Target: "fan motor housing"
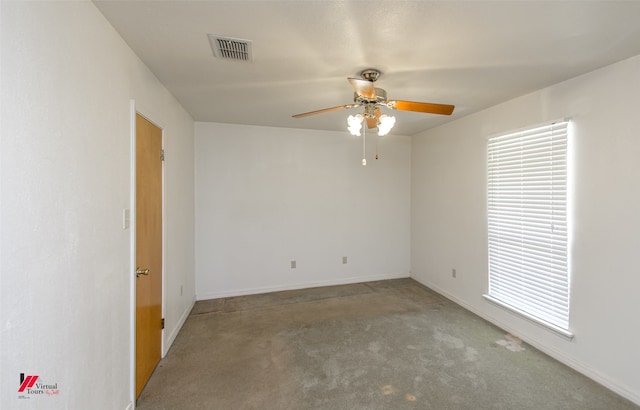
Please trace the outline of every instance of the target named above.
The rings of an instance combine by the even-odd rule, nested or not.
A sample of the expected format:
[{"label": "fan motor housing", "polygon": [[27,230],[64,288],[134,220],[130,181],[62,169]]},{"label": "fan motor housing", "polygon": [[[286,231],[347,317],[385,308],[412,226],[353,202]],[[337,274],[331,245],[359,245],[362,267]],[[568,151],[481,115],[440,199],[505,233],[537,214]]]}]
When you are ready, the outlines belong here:
[{"label": "fan motor housing", "polygon": [[376,99],[371,99],[367,98],[360,95],[356,92],[354,92],[354,102],[361,105],[370,104],[385,104],[387,101],[387,94],[385,90],[380,88],[375,88]]}]

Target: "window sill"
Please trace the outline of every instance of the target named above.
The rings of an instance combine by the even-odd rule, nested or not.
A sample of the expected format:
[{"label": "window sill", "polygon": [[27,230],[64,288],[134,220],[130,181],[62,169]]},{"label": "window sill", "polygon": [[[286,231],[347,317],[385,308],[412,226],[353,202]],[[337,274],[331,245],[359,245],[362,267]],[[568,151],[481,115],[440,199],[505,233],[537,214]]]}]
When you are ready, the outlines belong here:
[{"label": "window sill", "polygon": [[572,340],[574,338],[574,334],[571,332],[541,320],[528,314],[525,312],[503,302],[494,298],[491,296],[484,294],[483,297],[488,301],[510,312],[515,313],[532,322],[568,340]]}]

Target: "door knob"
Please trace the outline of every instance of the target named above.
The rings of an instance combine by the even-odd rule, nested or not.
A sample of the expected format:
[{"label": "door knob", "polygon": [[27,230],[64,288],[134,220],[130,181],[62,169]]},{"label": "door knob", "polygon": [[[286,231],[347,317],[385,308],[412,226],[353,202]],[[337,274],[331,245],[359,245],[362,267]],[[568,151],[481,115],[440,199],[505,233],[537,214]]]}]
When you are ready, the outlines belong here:
[{"label": "door knob", "polygon": [[137,267],[136,272],[136,277],[138,277],[141,275],[149,275],[150,271],[147,267],[147,269],[143,269],[139,267]]}]

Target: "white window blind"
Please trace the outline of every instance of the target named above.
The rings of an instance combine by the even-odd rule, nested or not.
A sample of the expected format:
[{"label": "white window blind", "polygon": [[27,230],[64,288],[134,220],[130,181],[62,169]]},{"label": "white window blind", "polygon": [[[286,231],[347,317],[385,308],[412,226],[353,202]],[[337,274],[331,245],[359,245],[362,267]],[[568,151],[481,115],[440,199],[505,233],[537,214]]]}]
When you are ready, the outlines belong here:
[{"label": "white window blind", "polygon": [[568,332],[569,306],[569,283],[567,249],[567,136],[568,122],[557,122],[552,124],[506,135],[490,138],[488,142],[488,225],[489,297],[536,320]]}]

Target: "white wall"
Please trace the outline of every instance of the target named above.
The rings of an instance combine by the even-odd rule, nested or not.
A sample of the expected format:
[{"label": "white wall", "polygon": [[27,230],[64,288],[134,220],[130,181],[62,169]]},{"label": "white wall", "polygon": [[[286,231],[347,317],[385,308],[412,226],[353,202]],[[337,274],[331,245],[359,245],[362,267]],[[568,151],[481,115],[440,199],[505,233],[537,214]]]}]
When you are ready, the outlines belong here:
[{"label": "white wall", "polygon": [[[141,62],[90,2],[2,2],[1,6],[2,54],[1,161],[0,326],[0,407],[8,409],[123,409],[132,405],[130,393],[131,288],[130,231],[122,229],[123,209],[131,207],[131,172],[130,99],[135,99],[141,111],[165,128],[165,146],[168,152],[165,168],[166,222],[165,248],[167,337],[175,333],[195,296],[193,240],[194,233],[193,120]],[[19,400],[17,391],[20,372],[39,376],[44,383],[58,383],[59,395]]]},{"label": "white wall", "polygon": [[[638,97],[640,93],[640,56],[625,61],[519,98],[426,132],[414,138],[412,156],[412,276],[620,393],[640,405],[640,352],[634,341],[640,339],[639,313],[640,266],[636,262],[640,244],[640,160],[640,123],[638,119]],[[568,341],[483,300],[481,296],[487,289],[486,222],[486,138],[491,135],[562,117],[571,117],[573,121],[573,168],[571,268],[571,303],[570,326],[576,335],[574,341]],[[457,268],[457,280],[451,277],[451,268]]]},{"label": "white wall", "polygon": [[[198,300],[267,291],[409,276],[410,208],[410,137],[388,135],[380,140],[381,160],[375,160],[375,134],[368,135],[367,167],[361,166],[362,140],[347,133],[232,125],[211,123],[196,123],[196,292]],[[297,260],[297,269],[290,269],[290,260]],[[342,256],[348,256],[348,264],[342,265]]]}]

